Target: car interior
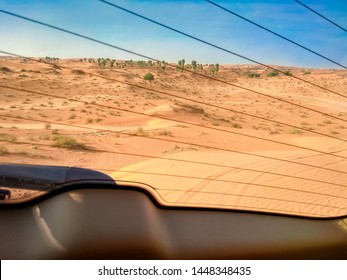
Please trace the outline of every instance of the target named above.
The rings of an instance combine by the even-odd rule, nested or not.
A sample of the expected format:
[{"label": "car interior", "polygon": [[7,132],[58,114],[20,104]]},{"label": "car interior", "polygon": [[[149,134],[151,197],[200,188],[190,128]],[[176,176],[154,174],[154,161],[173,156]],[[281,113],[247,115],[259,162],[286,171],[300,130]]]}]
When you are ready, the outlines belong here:
[{"label": "car interior", "polygon": [[14,188],[24,188],[38,191],[33,199],[8,202],[3,198],[0,208],[1,227],[0,232],[1,244],[0,259],[7,259],[345,259],[347,255],[347,218],[308,218],[285,215],[217,209],[165,206],[155,199],[152,189],[148,186],[132,182],[116,182],[110,177],[102,173],[85,169],[71,167],[0,165],[1,187],[10,190]]}]

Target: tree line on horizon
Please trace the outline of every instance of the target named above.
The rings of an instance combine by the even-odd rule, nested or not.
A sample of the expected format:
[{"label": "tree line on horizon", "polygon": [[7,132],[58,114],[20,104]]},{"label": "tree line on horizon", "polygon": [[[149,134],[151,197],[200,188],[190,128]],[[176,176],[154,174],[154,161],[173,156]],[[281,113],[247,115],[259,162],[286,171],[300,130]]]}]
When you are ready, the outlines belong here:
[{"label": "tree line on horizon", "polygon": [[[169,63],[163,60],[161,61],[154,61],[150,60],[146,61],[142,60],[135,61],[131,60],[118,60],[107,58],[84,58],[79,61],[87,61],[90,63],[96,63],[100,69],[111,68],[117,68],[119,69],[129,67],[151,68],[155,68],[161,70],[166,70]],[[177,62],[176,70],[178,71],[189,70],[202,73],[215,75],[219,72],[220,66],[218,63],[214,64],[198,64],[196,60],[192,60],[190,64],[186,64],[185,59],[182,59]]]},{"label": "tree line on horizon", "polygon": [[[93,64],[97,64],[100,69],[104,69],[108,68],[111,69],[116,68],[120,69],[128,67],[153,68],[160,70],[166,70],[169,63],[163,60],[161,61],[154,61],[150,60],[146,61],[142,60],[135,61],[131,60],[118,60],[109,58],[105,58],[101,57],[102,58],[80,58],[79,61],[82,62],[87,62]],[[186,64],[186,59],[182,59],[177,62],[176,66],[176,70],[179,71],[189,70],[195,72],[206,74],[216,75],[219,71],[220,67],[219,63],[213,64],[198,64],[196,60],[192,60],[190,64]],[[50,57],[46,56],[45,58],[40,58],[41,60],[52,61],[59,61],[59,57]]]},{"label": "tree line on horizon", "polygon": [[[166,70],[169,63],[163,60],[161,61],[154,61],[150,60],[146,61],[142,60],[135,61],[131,60],[119,60],[108,58],[80,58],[79,61],[82,62],[86,62],[94,64],[97,64],[100,69],[111,69],[116,68],[120,69],[130,67],[150,68],[155,69],[162,70]],[[220,67],[219,63],[213,64],[198,64],[196,60],[192,60],[190,64],[187,64],[185,59],[180,59],[176,65],[176,71],[184,72],[182,71],[187,70],[204,74],[208,74],[215,75],[219,73]],[[252,71],[249,68],[244,74],[250,78],[258,78],[261,76],[259,73]],[[59,62],[59,58],[46,56],[39,59],[48,61]],[[280,74],[278,71],[274,70],[268,73],[267,72],[267,77],[275,77]],[[283,74],[286,76],[292,76],[292,72],[290,70],[286,70]],[[304,72],[305,75],[310,74],[309,70]]]}]

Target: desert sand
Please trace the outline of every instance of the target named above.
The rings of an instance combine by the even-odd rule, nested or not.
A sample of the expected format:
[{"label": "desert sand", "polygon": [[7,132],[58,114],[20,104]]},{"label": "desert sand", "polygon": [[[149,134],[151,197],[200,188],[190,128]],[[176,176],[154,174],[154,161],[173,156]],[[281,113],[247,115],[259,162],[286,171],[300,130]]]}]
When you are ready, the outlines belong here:
[{"label": "desert sand", "polygon": [[[161,70],[156,65],[146,66],[118,61],[112,69],[107,65],[103,69],[87,59],[62,59],[56,60],[0,57],[0,162],[5,163],[59,165],[75,166],[95,169],[111,175],[120,184],[130,182],[143,183],[157,198],[159,202],[168,205],[248,210],[318,217],[335,217],[347,214],[347,71],[331,69],[307,69],[275,66],[289,74],[268,75],[272,70],[253,65],[221,65],[218,73],[210,73],[207,66],[196,72],[180,71],[169,66]],[[32,194],[19,189],[11,199],[20,199]],[[330,91],[293,78],[292,75],[329,89]],[[149,72],[153,73],[154,81],[143,80],[144,75]],[[257,73],[260,77],[250,77],[249,73]]]}]

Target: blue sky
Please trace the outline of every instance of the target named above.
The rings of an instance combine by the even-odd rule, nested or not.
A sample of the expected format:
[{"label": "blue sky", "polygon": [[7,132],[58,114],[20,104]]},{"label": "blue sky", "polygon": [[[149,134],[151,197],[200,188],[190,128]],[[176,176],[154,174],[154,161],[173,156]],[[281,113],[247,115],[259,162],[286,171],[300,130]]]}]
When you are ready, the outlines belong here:
[{"label": "blue sky", "polygon": [[[187,61],[196,60],[200,63],[216,63],[225,64],[249,62],[166,29],[95,0],[59,0],[55,1],[33,0],[0,0],[0,9],[15,13],[67,29],[127,49],[161,60],[175,62],[182,58]],[[171,0],[162,1],[118,0],[108,0],[111,2],[182,31],[232,51],[259,61],[263,63],[307,67],[317,67],[340,68],[333,64],[258,28],[202,0],[179,1]],[[320,53],[342,64],[347,66],[347,33],[314,14],[292,0],[243,0],[234,1],[216,0],[214,2]],[[85,40],[4,14],[0,12],[0,49],[28,56],[81,57],[110,57],[118,59],[132,59],[137,60],[142,58]],[[301,1],[347,29],[347,4],[345,0],[302,0]]]}]

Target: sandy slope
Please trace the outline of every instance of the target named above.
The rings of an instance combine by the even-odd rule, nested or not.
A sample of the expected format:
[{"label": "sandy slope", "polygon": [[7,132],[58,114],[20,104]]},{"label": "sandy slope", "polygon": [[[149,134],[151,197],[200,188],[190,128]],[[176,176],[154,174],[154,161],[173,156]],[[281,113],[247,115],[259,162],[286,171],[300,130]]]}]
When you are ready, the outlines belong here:
[{"label": "sandy slope", "polygon": [[[112,175],[116,180],[143,182],[154,188],[161,202],[169,205],[198,206],[275,212],[314,216],[338,216],[347,214],[347,182],[346,178],[347,138],[347,99],[284,75],[268,78],[266,69],[255,70],[262,74],[260,78],[248,78],[244,73],[253,66],[223,66],[217,78],[257,91],[262,94],[210,80],[200,76],[168,69],[164,71],[151,67],[142,68],[135,66],[119,69],[101,69],[95,64],[77,60],[60,60],[55,67],[43,63],[27,60],[1,57],[0,62],[0,152],[0,162],[6,162],[79,166],[101,170]],[[341,93],[345,92],[347,84],[347,72],[340,70],[309,70],[291,68],[293,74]],[[72,138],[86,145],[86,149],[77,150],[55,146],[57,136]],[[156,79],[152,83],[144,81],[142,77],[147,71],[154,73]],[[324,114],[293,105],[293,103],[320,111]],[[289,100],[291,104],[281,102],[278,98]],[[322,133],[327,136],[317,135],[312,132]]]}]

